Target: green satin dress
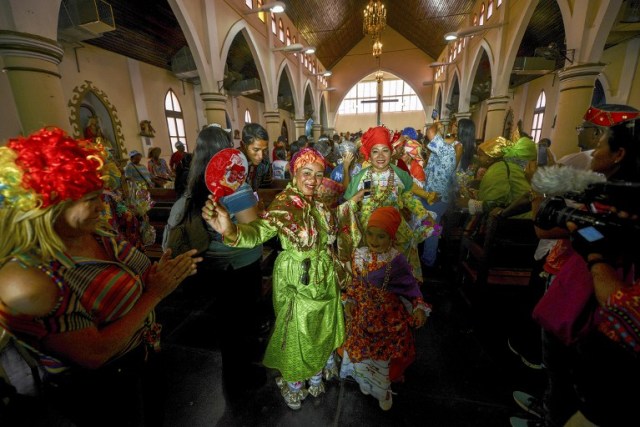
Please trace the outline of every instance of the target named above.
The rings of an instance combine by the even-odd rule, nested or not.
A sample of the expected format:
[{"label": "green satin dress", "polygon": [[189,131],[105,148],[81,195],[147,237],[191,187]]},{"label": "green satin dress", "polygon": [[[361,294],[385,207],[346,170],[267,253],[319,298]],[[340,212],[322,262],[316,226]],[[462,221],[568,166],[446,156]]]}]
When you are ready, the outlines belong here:
[{"label": "green satin dress", "polygon": [[276,318],[273,332],[267,347],[263,365],[279,370],[286,381],[301,381],[307,379],[321,371],[333,350],[343,344],[345,337],[345,328],[338,281],[332,247],[336,237],[336,222],[334,216],[322,203],[305,199],[302,193],[290,183],[284,191],[277,196],[262,217],[248,224],[238,224],[238,240],[233,244],[238,247],[252,247],[278,235],[283,249],[276,259],[273,272],[273,301]]}]

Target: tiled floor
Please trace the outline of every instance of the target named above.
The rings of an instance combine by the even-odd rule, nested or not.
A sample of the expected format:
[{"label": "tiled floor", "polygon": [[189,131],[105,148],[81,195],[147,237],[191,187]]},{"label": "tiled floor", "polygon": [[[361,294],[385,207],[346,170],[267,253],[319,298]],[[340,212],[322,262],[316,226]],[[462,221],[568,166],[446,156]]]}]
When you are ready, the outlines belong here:
[{"label": "tiled floor", "polygon": [[[179,289],[158,307],[158,318],[164,325],[164,358],[168,379],[165,427],[242,426],[427,426],[438,427],[471,426],[480,427],[509,426],[509,416],[521,414],[510,396],[515,388],[539,393],[543,386],[544,372],[527,369],[507,347],[507,335],[515,300],[521,296],[523,288],[509,287],[488,289],[478,292],[459,286],[447,279],[447,274],[437,271],[431,273],[424,286],[425,298],[433,304],[434,310],[427,326],[417,331],[418,359],[406,374],[406,382],[394,386],[394,403],[391,410],[383,412],[373,398],[362,394],[355,383],[350,381],[334,381],[328,384],[326,393],[316,398],[310,396],[303,402],[301,410],[293,411],[285,405],[275,384],[276,371],[268,371],[268,380],[263,386],[240,397],[229,397],[223,389],[221,378],[221,358],[215,334],[211,327],[211,301]],[[48,425],[25,418],[18,425]],[[27,411],[32,405],[28,397],[20,402]]]},{"label": "tiled floor", "polygon": [[395,395],[392,410],[383,412],[374,399],[360,393],[356,383],[349,381],[334,381],[328,384],[326,393],[317,398],[309,396],[298,411],[292,411],[284,403],[275,384],[276,371],[269,372],[269,379],[264,386],[239,398],[229,398],[223,390],[221,378],[221,359],[213,335],[199,327],[207,319],[206,301],[189,299],[180,290],[166,300],[158,311],[159,319],[165,323],[164,348],[169,368],[170,396],[166,404],[167,426],[402,426],[508,426],[510,416],[519,413],[510,395],[515,388],[537,392],[541,390],[545,373],[527,368],[507,348],[507,311],[501,307],[521,294],[521,289],[491,289],[475,295],[445,280],[433,280],[425,284],[425,295],[435,308],[427,326],[417,332],[418,359],[408,371],[405,383],[394,386]]}]

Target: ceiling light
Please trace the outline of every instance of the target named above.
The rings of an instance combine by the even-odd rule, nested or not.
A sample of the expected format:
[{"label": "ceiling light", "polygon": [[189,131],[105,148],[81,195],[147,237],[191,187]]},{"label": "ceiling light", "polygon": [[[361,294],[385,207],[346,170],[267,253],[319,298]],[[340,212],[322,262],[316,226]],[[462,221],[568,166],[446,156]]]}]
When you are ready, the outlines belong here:
[{"label": "ceiling light", "polygon": [[380,0],[370,0],[364,11],[363,26],[363,33],[366,35],[370,35],[374,37],[379,36],[386,26],[386,9]]},{"label": "ceiling light", "polygon": [[322,89],[321,92],[329,92],[336,91],[336,88],[334,87],[327,87],[329,88]]},{"label": "ceiling light", "polygon": [[465,37],[479,33],[489,29],[496,28],[500,27],[504,25],[503,23],[496,23],[498,24],[482,25],[461,28],[454,32],[445,33],[444,37],[446,41],[451,41],[455,40],[459,38]]},{"label": "ceiling light", "polygon": [[299,43],[295,43],[290,45],[277,48],[270,49],[274,52],[280,51],[285,52],[302,52],[306,54],[311,54],[315,53],[315,47],[307,46],[303,46],[303,45]]},{"label": "ceiling light", "polygon": [[251,9],[251,10],[244,13],[246,15],[254,13],[265,12],[277,13],[281,13],[285,11],[285,4],[280,1],[275,1],[268,4],[266,4],[260,7],[255,9]]},{"label": "ceiling light", "polygon": [[332,72],[328,70],[326,71],[312,74],[312,76],[319,76],[328,77],[332,75]]}]

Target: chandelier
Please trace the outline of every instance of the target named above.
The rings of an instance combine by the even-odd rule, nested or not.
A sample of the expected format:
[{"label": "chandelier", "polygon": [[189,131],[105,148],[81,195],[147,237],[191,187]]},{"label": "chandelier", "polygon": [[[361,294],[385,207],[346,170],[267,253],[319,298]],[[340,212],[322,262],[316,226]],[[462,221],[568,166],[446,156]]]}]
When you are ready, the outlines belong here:
[{"label": "chandelier", "polygon": [[379,83],[381,83],[383,81],[384,75],[383,71],[379,70],[375,73],[375,80]]},{"label": "chandelier", "polygon": [[379,58],[381,56],[382,52],[382,46],[383,46],[379,38],[375,40],[375,41],[373,44],[373,48],[372,53],[375,58]]},{"label": "chandelier", "polygon": [[363,33],[366,35],[370,35],[373,37],[379,36],[386,26],[386,9],[380,0],[370,0],[364,11],[363,28]]}]

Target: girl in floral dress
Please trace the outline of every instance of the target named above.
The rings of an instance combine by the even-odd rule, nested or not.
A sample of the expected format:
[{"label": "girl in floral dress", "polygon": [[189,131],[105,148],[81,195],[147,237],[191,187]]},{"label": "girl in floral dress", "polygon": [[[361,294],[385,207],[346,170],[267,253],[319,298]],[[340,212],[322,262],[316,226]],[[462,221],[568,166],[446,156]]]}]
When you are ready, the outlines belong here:
[{"label": "girl in floral dress", "polygon": [[[366,160],[370,161],[370,166],[365,168],[353,177],[344,195],[344,199],[348,200],[359,194],[365,187],[365,182],[370,188],[370,195],[363,198],[358,216],[360,224],[367,224],[371,213],[379,207],[390,206],[397,208],[403,214],[396,238],[396,245],[409,261],[415,278],[422,284],[423,279],[417,245],[435,232],[439,232],[439,226],[434,225],[435,215],[424,208],[420,201],[416,199],[414,195],[422,198],[431,204],[438,198],[437,193],[430,193],[425,191],[417,185],[409,174],[391,163],[392,146],[391,135],[388,129],[382,126],[370,129],[362,135],[361,152]],[[362,237],[357,235],[355,222],[351,222],[351,235],[355,236],[350,243],[354,249],[365,244]],[[341,233],[341,238],[348,235]]]},{"label": "girl in floral dress", "polygon": [[[203,218],[218,232],[223,235],[225,244],[237,247],[252,247],[278,235],[283,249],[276,259],[273,271],[273,301],[276,318],[273,333],[268,344],[263,362],[265,366],[277,369],[282,375],[275,380],[286,403],[291,409],[300,409],[302,400],[309,394],[316,396],[324,392],[323,375],[327,379],[339,372],[333,358],[333,351],[343,344],[345,335],[344,321],[333,249],[337,231],[335,218],[331,210],[318,200],[316,194],[324,176],[325,164],[323,156],[313,148],[303,148],[292,157],[290,164],[293,180],[276,198],[262,216],[248,224],[235,224],[230,221],[228,213],[221,205],[209,200],[203,209]],[[347,203],[354,205],[362,193]]]},{"label": "girl in floral dress", "polygon": [[392,246],[402,217],[394,207],[381,207],[371,214],[366,231],[367,246],[356,249],[352,259],[353,282],[347,286],[345,308],[347,319],[347,338],[344,346],[341,377],[351,376],[357,381],[363,394],[375,397],[384,411],[392,407],[391,382],[402,380],[404,370],[415,360],[415,347],[411,327],[419,328],[424,325],[432,308],[423,301],[418,282],[411,273],[411,269],[404,255]]}]

